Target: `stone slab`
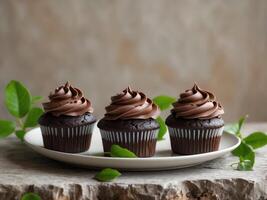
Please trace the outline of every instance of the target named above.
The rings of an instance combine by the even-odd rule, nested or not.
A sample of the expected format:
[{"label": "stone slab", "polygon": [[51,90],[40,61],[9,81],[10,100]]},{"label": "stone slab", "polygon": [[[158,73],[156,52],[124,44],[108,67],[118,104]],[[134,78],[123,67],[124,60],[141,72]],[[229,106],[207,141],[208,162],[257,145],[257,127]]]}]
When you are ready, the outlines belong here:
[{"label": "stone slab", "polygon": [[[109,199],[128,200],[132,199],[157,200],[183,200],[194,199],[209,200],[207,199],[222,200],[228,199],[235,200],[252,200],[257,199],[262,200],[267,199],[267,148],[258,149],[256,157],[256,163],[253,171],[244,172],[233,170],[230,165],[238,160],[229,154],[229,155],[201,165],[185,169],[153,172],[123,172],[122,176],[113,182],[105,183],[100,183],[91,178],[96,174],[95,170],[78,168],[73,166],[48,159],[34,152],[14,137],[7,138],[9,139],[0,140],[0,200],[19,200],[22,194],[26,192],[35,192],[40,194],[43,200],[85,200],[98,199],[102,200]],[[267,131],[267,123],[254,123],[246,125],[245,132],[247,133],[253,130],[260,130]]]}]

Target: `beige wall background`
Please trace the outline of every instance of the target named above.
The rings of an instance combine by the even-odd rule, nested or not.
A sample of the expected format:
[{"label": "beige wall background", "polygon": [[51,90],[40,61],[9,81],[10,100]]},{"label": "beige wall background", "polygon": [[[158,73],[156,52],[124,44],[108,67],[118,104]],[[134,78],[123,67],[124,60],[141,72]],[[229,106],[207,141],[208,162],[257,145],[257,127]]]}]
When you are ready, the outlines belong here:
[{"label": "beige wall background", "polygon": [[190,0],[146,0],[142,1],[126,0],[25,0],[1,0],[0,6],[0,119],[8,116],[3,104],[3,93],[5,85],[12,79],[20,80],[28,86],[34,95],[47,96],[52,89],[68,80],[74,85],[84,90],[87,97],[93,102],[96,116],[101,117],[104,112],[104,106],[110,102],[110,96],[120,91],[129,85],[146,93],[152,97],[156,95],[165,94],[176,96],[182,91],[192,86],[195,81],[203,88],[213,91],[224,106],[226,113],[224,118],[228,121],[234,120],[245,114],[250,114],[250,121],[267,121],[267,90],[267,0],[242,0],[224,1],[204,0],[200,1]]}]

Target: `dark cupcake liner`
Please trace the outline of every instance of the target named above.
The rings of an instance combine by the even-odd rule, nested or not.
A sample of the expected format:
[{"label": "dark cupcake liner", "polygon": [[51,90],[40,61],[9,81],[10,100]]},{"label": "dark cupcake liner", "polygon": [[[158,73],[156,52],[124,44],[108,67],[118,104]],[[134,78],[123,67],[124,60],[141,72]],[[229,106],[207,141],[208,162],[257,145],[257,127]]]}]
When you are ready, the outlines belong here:
[{"label": "dark cupcake liner", "polygon": [[130,132],[122,131],[109,131],[101,129],[100,130],[103,144],[104,152],[110,152],[112,144],[116,144],[133,152],[139,157],[150,157],[154,155],[155,153],[157,138],[159,129],[152,130],[138,131],[128,131]]},{"label": "dark cupcake liner", "polygon": [[219,149],[219,147],[221,136],[223,132],[223,127],[210,129],[196,129],[176,128],[168,127],[170,138],[172,151],[177,154],[182,154],[186,155],[203,153],[215,151]]},{"label": "dark cupcake liner", "polygon": [[44,145],[45,148],[57,151],[71,153],[78,153],[86,151],[90,148],[91,138],[95,122],[91,124],[83,125],[82,126],[70,127],[53,127],[45,126],[41,125],[42,137],[43,137]]}]

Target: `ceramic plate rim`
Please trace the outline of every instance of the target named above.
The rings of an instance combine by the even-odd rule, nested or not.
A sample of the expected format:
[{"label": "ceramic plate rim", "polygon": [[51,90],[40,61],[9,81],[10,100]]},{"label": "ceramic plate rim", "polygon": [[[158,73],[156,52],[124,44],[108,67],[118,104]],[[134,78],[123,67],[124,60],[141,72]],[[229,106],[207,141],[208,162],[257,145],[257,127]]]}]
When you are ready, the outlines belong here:
[{"label": "ceramic plate rim", "polygon": [[[40,127],[36,127],[25,134],[24,141],[28,146],[33,147],[41,148],[49,152],[63,155],[74,156],[84,158],[91,158],[97,160],[115,160],[134,161],[141,160],[139,161],[166,160],[182,160],[196,158],[200,158],[216,154],[222,154],[226,152],[230,152],[231,151],[240,145],[241,141],[240,138],[239,138],[232,134],[225,132],[222,133],[235,139],[235,145],[219,150],[211,152],[198,154],[190,155],[185,155],[169,156],[156,157],[142,158],[131,158],[109,157],[90,155],[84,155],[85,152],[79,153],[69,153],[56,151],[44,148],[43,146],[35,145],[28,141],[29,139],[29,135],[34,131],[36,131],[36,129],[40,129]],[[37,152],[40,154],[42,153]]]}]

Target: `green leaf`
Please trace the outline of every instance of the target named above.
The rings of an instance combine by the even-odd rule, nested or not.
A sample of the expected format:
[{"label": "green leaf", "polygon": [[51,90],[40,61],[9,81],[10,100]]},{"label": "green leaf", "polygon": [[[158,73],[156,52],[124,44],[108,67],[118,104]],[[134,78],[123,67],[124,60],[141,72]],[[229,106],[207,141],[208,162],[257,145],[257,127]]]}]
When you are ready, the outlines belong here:
[{"label": "green leaf", "polygon": [[112,145],[110,154],[112,158],[113,157],[117,157],[132,158],[136,158],[137,156],[132,152],[125,148],[120,147],[119,145]]},{"label": "green leaf", "polygon": [[255,153],[256,152],[252,151],[251,152],[244,156],[243,157],[244,160],[250,160],[250,161],[252,165],[253,168],[255,161]]},{"label": "green leaf", "polygon": [[250,160],[252,164],[253,167],[255,160],[255,153],[252,147],[244,142],[245,141],[241,141],[241,143],[236,149],[232,151],[232,154],[239,157],[242,160]]},{"label": "green leaf", "polygon": [[30,109],[31,101],[31,97],[29,92],[28,91],[20,82],[12,80],[13,81],[10,81],[5,90],[5,103],[9,112],[14,116],[20,118],[25,116],[29,110]]},{"label": "green leaf", "polygon": [[241,129],[244,124],[245,120],[247,117],[246,115],[245,117],[241,117],[237,123],[235,123],[229,124],[224,127],[224,131],[229,133],[232,134],[233,134],[241,138],[242,138]]},{"label": "green leaf", "polygon": [[158,135],[157,140],[163,140],[163,138],[165,134],[167,131],[167,126],[165,124],[164,120],[160,117],[159,117],[156,119],[160,126],[160,129]]},{"label": "green leaf", "polygon": [[232,151],[232,154],[239,157],[241,156],[245,156],[246,155],[252,151],[253,151],[252,147],[248,145],[243,141],[241,141],[240,145],[235,149]]},{"label": "green leaf", "polygon": [[231,123],[233,124],[229,124],[225,125],[224,130],[224,131],[234,135],[237,135],[239,127],[238,123]]},{"label": "green leaf", "polygon": [[118,170],[109,168],[105,168],[107,169],[104,169],[98,173],[96,174],[94,178],[99,181],[104,182],[110,181],[113,180],[118,177],[122,175],[121,174]]},{"label": "green leaf", "polygon": [[41,96],[32,96],[31,100],[32,104],[34,104],[41,100],[43,97]]},{"label": "green leaf", "polygon": [[0,120],[0,138],[2,138],[6,137],[11,134],[15,131],[16,125],[14,122],[5,120]]},{"label": "green leaf", "polygon": [[23,130],[17,130],[15,133],[18,139],[19,138],[22,142],[24,139],[24,135],[27,133]]},{"label": "green leaf", "polygon": [[250,134],[250,135],[245,138],[244,137],[244,142],[247,144],[251,146],[255,149],[265,146],[267,143],[267,137],[266,133],[262,132],[254,132]]},{"label": "green leaf", "polygon": [[38,124],[38,120],[43,113],[43,110],[42,109],[37,107],[33,107],[29,112],[24,123],[24,128],[33,127],[34,127]]},{"label": "green leaf", "polygon": [[172,102],[173,104],[176,100],[177,99],[169,96],[161,95],[162,96],[158,96],[154,98],[153,97],[153,102],[157,105],[159,106],[160,110],[164,110],[168,109],[171,106]]},{"label": "green leaf", "polygon": [[41,200],[40,196],[36,194],[32,193],[26,193],[26,195],[25,193],[21,199],[22,200]]},{"label": "green leaf", "polygon": [[238,125],[238,132],[240,132],[242,127],[244,124],[245,120],[247,116],[243,117],[242,116],[239,120]]},{"label": "green leaf", "polygon": [[250,160],[240,160],[239,164],[238,162],[237,170],[242,171],[249,171],[253,169],[253,162]]}]

